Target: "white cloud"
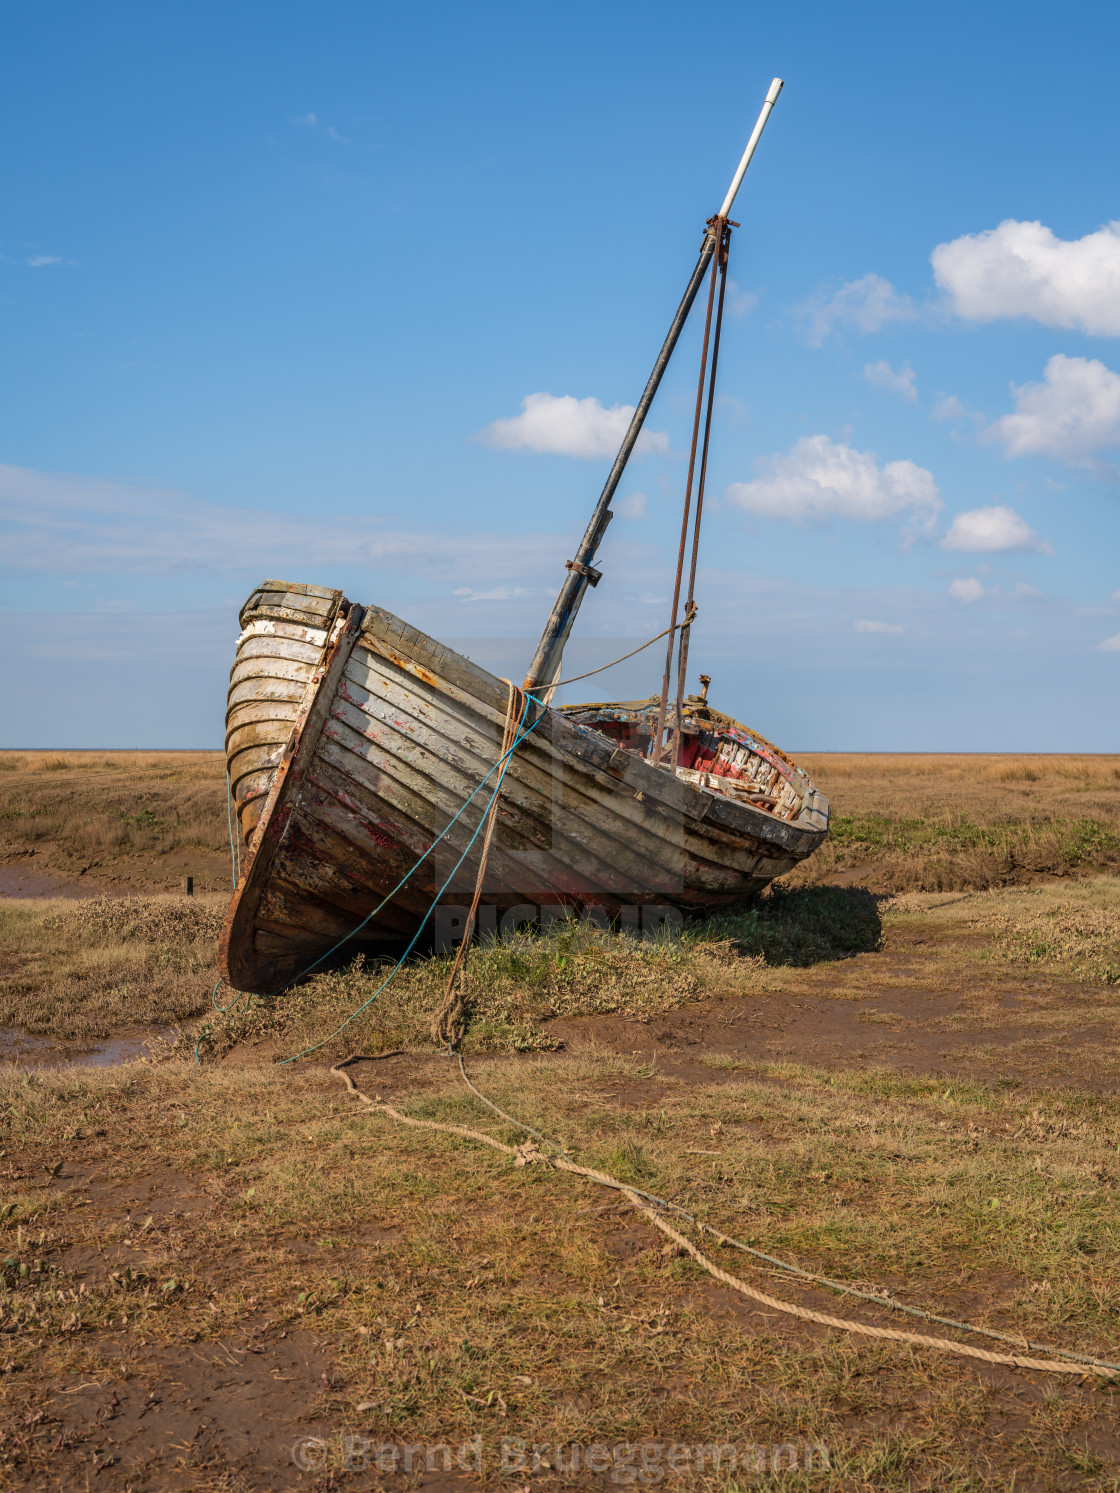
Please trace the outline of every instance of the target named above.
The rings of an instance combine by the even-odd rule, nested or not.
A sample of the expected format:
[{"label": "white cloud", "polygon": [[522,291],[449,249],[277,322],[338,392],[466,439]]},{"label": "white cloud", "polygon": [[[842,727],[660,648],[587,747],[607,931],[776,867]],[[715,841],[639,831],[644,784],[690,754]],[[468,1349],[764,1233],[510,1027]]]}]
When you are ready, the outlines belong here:
[{"label": "white cloud", "polygon": [[1112,593],[1110,599],[1113,602],[1120,603],[1120,588],[1118,590]]},{"label": "white cloud", "polygon": [[904,633],[906,629],[901,625],[894,625],[879,621],[859,619],[855,621],[854,626],[857,632],[867,634],[899,635]]},{"label": "white cloud", "polygon": [[981,598],[985,593],[982,583],[974,577],[954,580],[949,587],[949,594],[955,599],[965,603],[971,603]]},{"label": "white cloud", "polygon": [[982,424],[984,417],[969,411],[958,397],[954,395],[941,395],[930,412],[930,420],[935,421],[948,421],[966,419]]},{"label": "white cloud", "polygon": [[648,517],[648,496],[643,492],[635,492],[613,504],[613,511],[623,518],[629,520],[640,520]]},{"label": "white cloud", "polygon": [[25,261],[30,267],[43,267],[60,264],[64,262],[60,256],[56,256],[41,255],[27,257]]},{"label": "white cloud", "polygon": [[[522,413],[514,417],[498,419],[479,432],[477,438],[497,449],[523,449],[590,459],[615,456],[634,413],[634,406],[620,405],[605,407],[594,397],[579,399],[570,395],[554,396],[544,391],[528,395],[522,402]],[[662,432],[643,430],[635,446],[636,453],[668,454],[669,437]]]},{"label": "white cloud", "polygon": [[1084,463],[1095,452],[1120,445],[1120,377],[1098,360],[1056,354],[1048,360],[1042,382],[1012,387],[1016,410],[996,421],[985,433],[988,439],[1001,441],[1008,457],[1044,455],[1074,463]]},{"label": "white cloud", "polygon": [[458,588],[453,591],[454,596],[471,602],[484,601],[502,601],[522,598],[532,594],[531,589],[516,587],[497,587],[489,590],[480,591],[469,588]]},{"label": "white cloud", "polygon": [[896,372],[888,361],[882,360],[864,366],[864,376],[873,387],[897,393],[911,402],[917,402],[916,377],[912,367],[907,361]]},{"label": "white cloud", "polygon": [[310,112],[297,118],[296,123],[303,124],[316,129],[320,129],[328,136],[338,143],[345,144],[353,143],[351,138],[344,136],[331,126],[324,124],[314,112]]},{"label": "white cloud", "polygon": [[560,535],[458,534],[393,527],[393,520],[330,514],[308,518],[287,512],[219,507],[183,493],[0,465],[0,530],[4,538],[2,562],[10,568],[48,572],[57,577],[78,572],[156,573],[205,567],[259,576],[289,573],[303,575],[332,566],[375,565],[418,576],[440,584],[460,584],[467,575],[482,589],[497,585],[509,587],[548,566],[561,567],[572,538]]},{"label": "white cloud", "polygon": [[788,454],[776,454],[767,459],[765,475],[751,482],[732,484],[726,491],[727,500],[755,514],[801,522],[839,517],[862,521],[887,519],[906,514],[920,528],[929,530],[942,504],[932,473],[908,460],[895,461],[879,467],[872,452],[859,452],[844,444],[832,442],[825,434],[800,438]]},{"label": "white cloud", "polygon": [[994,505],[962,513],[955,517],[942,543],[942,547],[948,550],[976,553],[1012,550],[1031,550],[1052,554],[1051,548],[1013,509],[1005,505]]},{"label": "white cloud", "polygon": [[938,245],[930,256],[937,285],[945,292],[950,308],[960,317],[977,322],[1026,317],[1047,325],[1101,335],[1120,336],[1120,222],[1113,222],[1077,240],[1063,241],[1040,222],[1021,222],[1010,219],[989,230]]},{"label": "white cloud", "polygon": [[830,333],[840,326],[850,326],[863,333],[875,332],[891,322],[906,322],[915,320],[920,313],[909,296],[898,291],[889,281],[872,272],[841,287],[831,295],[821,290],[796,309],[810,344],[818,347]]},{"label": "white cloud", "polygon": [[1097,645],[1097,651],[1112,652],[1120,652],[1120,634],[1116,634],[1104,640]]},{"label": "white cloud", "polygon": [[757,294],[742,291],[734,280],[728,279],[727,284],[725,302],[725,308],[734,318],[742,318],[754,311],[757,307],[759,298]]}]

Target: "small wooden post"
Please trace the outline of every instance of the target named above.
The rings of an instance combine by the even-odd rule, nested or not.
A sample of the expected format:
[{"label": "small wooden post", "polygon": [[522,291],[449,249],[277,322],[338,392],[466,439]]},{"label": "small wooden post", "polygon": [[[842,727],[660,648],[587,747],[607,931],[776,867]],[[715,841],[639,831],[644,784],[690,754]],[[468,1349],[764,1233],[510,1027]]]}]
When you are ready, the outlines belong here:
[{"label": "small wooden post", "polygon": [[182,879],[182,892],[188,897],[193,896],[194,884],[192,876],[187,876]]}]

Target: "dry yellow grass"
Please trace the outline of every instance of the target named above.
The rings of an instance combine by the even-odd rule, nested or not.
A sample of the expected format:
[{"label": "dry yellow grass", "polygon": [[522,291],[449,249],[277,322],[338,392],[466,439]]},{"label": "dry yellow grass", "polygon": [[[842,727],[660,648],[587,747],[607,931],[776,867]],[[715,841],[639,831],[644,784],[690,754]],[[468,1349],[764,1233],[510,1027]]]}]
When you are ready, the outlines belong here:
[{"label": "dry yellow grass", "polygon": [[182,875],[193,874],[200,889],[217,890],[230,884],[224,760],[221,753],[191,752],[0,752],[0,862],[66,882],[81,880],[140,891],[169,889]]},{"label": "dry yellow grass", "polygon": [[1120,867],[1120,756],[857,754],[810,754],[800,759],[833,806],[830,842],[798,871],[796,880],[816,880],[834,873],[862,873],[862,882],[880,891],[964,889],[1011,884],[1036,877],[1082,874]]},{"label": "dry yellow grass", "polygon": [[209,995],[215,981],[214,953],[225,905],[223,896],[122,897],[82,899],[0,899],[0,1025],[38,1036],[85,1043],[137,1027],[168,1027],[197,1017],[210,1006]]},{"label": "dry yellow grass", "polygon": [[1042,817],[1055,812],[1075,818],[1089,808],[1120,825],[1120,754],[1039,755],[1019,754],[823,753],[797,757],[843,814],[878,812],[902,815],[937,815],[938,811],[973,811],[980,821]]}]

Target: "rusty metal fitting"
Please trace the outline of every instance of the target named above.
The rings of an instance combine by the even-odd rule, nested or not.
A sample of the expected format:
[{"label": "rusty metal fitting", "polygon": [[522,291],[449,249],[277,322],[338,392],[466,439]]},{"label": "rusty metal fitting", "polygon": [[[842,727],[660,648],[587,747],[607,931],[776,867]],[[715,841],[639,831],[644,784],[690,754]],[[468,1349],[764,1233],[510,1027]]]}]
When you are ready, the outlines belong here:
[{"label": "rusty metal fitting", "polygon": [[597,586],[602,577],[602,573],[590,566],[575,560],[570,560],[565,563],[565,568],[586,578],[592,587]]}]

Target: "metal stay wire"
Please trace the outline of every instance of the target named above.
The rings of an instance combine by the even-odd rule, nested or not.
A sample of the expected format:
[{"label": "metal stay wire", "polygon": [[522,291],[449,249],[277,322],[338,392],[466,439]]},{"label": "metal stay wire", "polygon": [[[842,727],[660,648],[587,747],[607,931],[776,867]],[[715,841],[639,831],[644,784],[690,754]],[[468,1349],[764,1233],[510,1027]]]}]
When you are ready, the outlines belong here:
[{"label": "metal stay wire", "polygon": [[582,674],[554,681],[549,687],[550,691],[591,677],[612,668],[635,655],[676,630],[687,627],[694,618],[696,610],[694,604],[690,613],[687,607],[684,619],[647,640],[631,651],[608,663]]},{"label": "metal stay wire", "polygon": [[720,220],[712,220],[707,227],[715,248],[712,257],[708,297],[683,508],[681,532],[671,605],[669,635],[658,713],[652,744],[652,763],[657,766],[663,754],[663,738],[672,665],[673,637],[676,630],[685,554],[688,536],[696,458],[705,387],[705,382],[721,241],[715,225]]},{"label": "metal stay wire", "polygon": [[712,354],[695,510],[688,589],[685,608],[686,620],[681,629],[678,644],[678,655],[673,767],[679,766],[682,735],[683,705],[690,636],[690,614],[695,615],[695,589],[700,531],[705,491],[716,381],[724,310],[731,227],[726,221],[717,219],[720,230],[720,242],[713,260],[713,272],[718,264],[720,278],[719,293],[712,346]]}]

